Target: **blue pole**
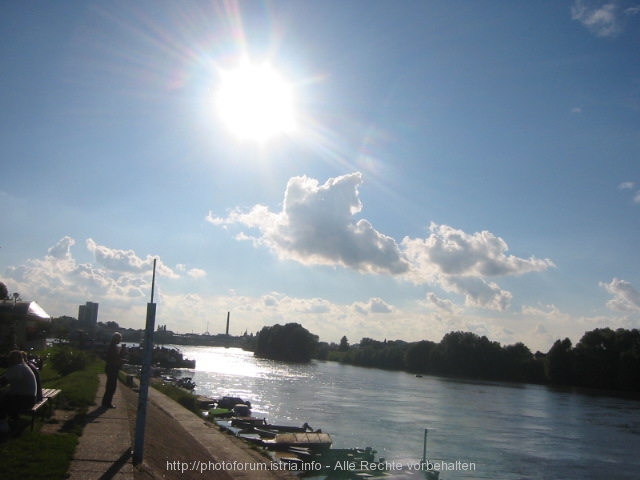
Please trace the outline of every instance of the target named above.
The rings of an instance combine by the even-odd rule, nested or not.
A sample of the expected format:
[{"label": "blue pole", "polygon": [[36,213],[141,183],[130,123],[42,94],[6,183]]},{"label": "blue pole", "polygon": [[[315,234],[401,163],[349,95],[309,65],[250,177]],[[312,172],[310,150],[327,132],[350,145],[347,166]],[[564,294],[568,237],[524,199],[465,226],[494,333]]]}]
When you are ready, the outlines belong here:
[{"label": "blue pole", "polygon": [[144,442],[144,437],[146,420],[148,397],[148,392],[151,375],[151,369],[153,349],[153,337],[155,326],[156,305],[153,301],[153,293],[155,281],[155,276],[156,260],[154,259],[151,302],[147,304],[146,326],[145,330],[143,348],[143,353],[140,385],[138,399],[138,405],[135,432],[135,439],[133,453],[133,461],[134,465],[140,464],[143,458]]}]

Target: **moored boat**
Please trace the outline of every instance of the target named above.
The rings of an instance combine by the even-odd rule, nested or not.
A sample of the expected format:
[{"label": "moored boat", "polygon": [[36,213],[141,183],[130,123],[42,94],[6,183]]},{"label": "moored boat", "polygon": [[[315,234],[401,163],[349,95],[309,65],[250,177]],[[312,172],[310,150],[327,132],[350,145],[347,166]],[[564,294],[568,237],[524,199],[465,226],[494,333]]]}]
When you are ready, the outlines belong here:
[{"label": "moored boat", "polygon": [[299,432],[297,433],[285,433],[277,434],[273,439],[265,439],[260,442],[264,447],[280,450],[286,450],[292,447],[299,448],[306,448],[312,450],[325,449],[329,449],[332,443],[332,439],[330,435],[326,433],[310,432],[303,433]]}]

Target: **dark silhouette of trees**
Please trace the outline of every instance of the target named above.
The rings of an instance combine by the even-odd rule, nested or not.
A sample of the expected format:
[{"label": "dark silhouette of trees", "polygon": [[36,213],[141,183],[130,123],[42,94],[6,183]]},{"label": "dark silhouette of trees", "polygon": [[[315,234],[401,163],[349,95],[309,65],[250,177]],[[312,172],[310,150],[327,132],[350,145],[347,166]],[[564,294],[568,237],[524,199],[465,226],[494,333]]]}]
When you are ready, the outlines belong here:
[{"label": "dark silhouette of trees", "polygon": [[572,348],[572,343],[568,337],[563,340],[557,340],[550,349],[545,360],[545,374],[551,383],[568,385],[574,383],[574,356]]},{"label": "dark silhouette of trees", "polygon": [[405,364],[408,371],[418,373],[426,373],[430,371],[430,355],[436,345],[434,342],[424,340],[410,345],[405,354]]},{"label": "dark silhouette of trees", "polygon": [[254,354],[259,357],[294,362],[309,362],[318,345],[318,336],[314,335],[297,323],[289,323],[283,326],[277,324],[270,327],[265,326],[256,336],[256,342]]},{"label": "dark silhouette of trees", "polygon": [[571,385],[592,388],[611,389],[633,391],[640,391],[640,332],[636,329],[631,330],[603,328],[586,332],[573,349],[569,339],[559,340],[555,342],[546,358],[545,367],[545,373],[551,383],[562,385]]},{"label": "dark silhouette of trees", "polygon": [[365,337],[358,344],[349,346],[347,351],[339,351],[340,347],[334,344],[328,358],[359,366],[401,370],[417,373],[477,379],[538,383],[633,391],[640,391],[640,332],[636,329],[632,330],[603,328],[587,332],[574,347],[570,339],[557,340],[546,355],[537,351],[534,355],[529,348],[521,342],[511,345],[504,346],[471,332],[454,331],[446,334],[439,343],[424,340],[412,343],[400,341],[378,341]]},{"label": "dark silhouette of trees", "polygon": [[338,349],[338,351],[343,352],[345,352],[349,350],[349,344],[348,340],[346,336],[343,336],[341,339]]}]

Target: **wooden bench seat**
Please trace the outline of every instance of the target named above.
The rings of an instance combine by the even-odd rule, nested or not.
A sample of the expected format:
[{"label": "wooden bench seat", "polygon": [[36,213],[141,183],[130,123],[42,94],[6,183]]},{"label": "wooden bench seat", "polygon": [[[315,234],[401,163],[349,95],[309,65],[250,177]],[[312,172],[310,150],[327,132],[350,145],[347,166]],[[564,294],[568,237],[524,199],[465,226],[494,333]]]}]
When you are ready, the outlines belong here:
[{"label": "wooden bench seat", "polygon": [[42,392],[43,399],[47,399],[49,402],[49,407],[50,413],[52,412],[53,408],[53,402],[55,399],[56,405],[56,409],[58,405],[59,398],[58,398],[61,392],[61,390],[57,389],[43,389]]},{"label": "wooden bench seat", "polygon": [[45,412],[47,405],[49,415],[51,415],[53,408],[53,401],[56,400],[56,407],[57,405],[58,397],[62,391],[58,389],[43,389],[42,392],[43,396],[42,400],[37,402],[29,409],[19,412],[25,414],[31,414],[31,430],[33,431],[35,423],[36,416],[40,411],[42,423],[44,422]]},{"label": "wooden bench seat", "polygon": [[36,416],[41,411],[41,420],[44,421],[45,408],[50,399],[44,397],[41,401],[36,402],[30,409],[21,411],[20,413],[27,414],[31,414],[31,429],[33,432]]}]

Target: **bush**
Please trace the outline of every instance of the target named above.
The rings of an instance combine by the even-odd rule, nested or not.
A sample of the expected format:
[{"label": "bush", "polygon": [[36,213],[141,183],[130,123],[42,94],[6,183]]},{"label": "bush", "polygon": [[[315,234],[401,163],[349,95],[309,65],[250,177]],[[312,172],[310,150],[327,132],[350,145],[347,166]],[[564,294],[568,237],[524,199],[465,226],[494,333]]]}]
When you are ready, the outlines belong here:
[{"label": "bush", "polygon": [[49,359],[53,368],[59,375],[64,376],[76,371],[84,370],[91,361],[89,354],[88,353],[65,346],[56,348],[50,355]]}]

